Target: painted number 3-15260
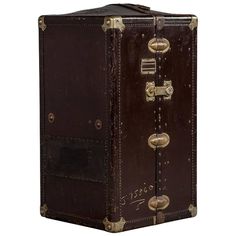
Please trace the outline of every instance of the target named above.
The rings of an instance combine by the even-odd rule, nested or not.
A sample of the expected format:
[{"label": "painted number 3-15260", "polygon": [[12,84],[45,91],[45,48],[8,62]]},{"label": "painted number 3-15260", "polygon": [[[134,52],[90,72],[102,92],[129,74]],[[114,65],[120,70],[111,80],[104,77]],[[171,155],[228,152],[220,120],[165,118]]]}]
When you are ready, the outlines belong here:
[{"label": "painted number 3-15260", "polygon": [[149,192],[153,190],[154,186],[152,185],[147,185],[145,182],[143,185],[127,194],[121,197],[120,202],[122,206],[129,205],[133,205],[135,206],[135,210],[140,210],[140,206],[145,202],[145,195]]}]

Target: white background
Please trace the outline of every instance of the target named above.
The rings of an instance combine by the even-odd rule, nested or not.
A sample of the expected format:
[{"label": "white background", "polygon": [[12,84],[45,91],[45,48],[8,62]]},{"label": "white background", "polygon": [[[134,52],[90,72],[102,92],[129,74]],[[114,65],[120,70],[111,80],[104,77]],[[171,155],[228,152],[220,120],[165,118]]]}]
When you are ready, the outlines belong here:
[{"label": "white background", "polygon": [[[88,1],[73,0],[69,1],[61,0],[52,1],[48,0],[33,1],[21,0],[9,1],[1,1],[0,26],[0,145],[0,235],[61,235],[76,236],[86,234],[109,235],[105,232],[67,223],[50,220],[40,217],[39,212],[39,88],[38,51],[38,27],[37,20],[39,15],[67,13],[79,10],[97,7],[112,3],[112,1]],[[126,232],[127,235],[141,235],[145,234],[156,235],[211,235],[216,234],[235,235],[236,213],[236,194],[235,190],[236,172],[235,166],[236,162],[236,115],[235,111],[236,91],[236,58],[235,9],[233,0],[218,1],[188,0],[143,1],[133,2],[149,6],[155,10],[177,13],[193,13],[199,17],[198,40],[198,217]]]}]

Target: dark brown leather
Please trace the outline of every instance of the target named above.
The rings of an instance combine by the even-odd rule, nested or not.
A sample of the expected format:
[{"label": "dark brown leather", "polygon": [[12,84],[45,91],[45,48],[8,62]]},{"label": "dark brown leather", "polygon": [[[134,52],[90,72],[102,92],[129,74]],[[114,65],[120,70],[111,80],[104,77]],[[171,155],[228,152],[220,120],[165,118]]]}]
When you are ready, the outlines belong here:
[{"label": "dark brown leather", "polygon": [[[104,219],[114,223],[119,222],[122,216],[125,221],[124,230],[171,221],[196,215],[196,90],[197,28],[190,29],[189,25],[193,16],[162,13],[149,10],[148,7],[129,4],[115,4],[96,9],[86,10],[64,15],[54,15],[44,16],[45,30],[39,29],[40,53],[40,114],[41,146],[41,214],[46,217],[89,226],[114,232],[114,226],[105,228]],[[165,100],[161,95],[153,102],[146,102],[145,83],[155,81],[156,85],[162,86],[165,80],[172,81],[174,92],[170,100]],[[151,134],[164,132],[170,136],[170,143],[165,148],[154,150],[148,146],[148,139]],[[150,52],[147,45],[153,37],[169,39],[171,49],[163,54]],[[105,16],[120,15],[126,27],[122,33],[119,29],[102,30]],[[166,209],[153,211],[147,206],[150,197],[167,195],[171,201]],[[141,62],[143,58],[154,58],[158,66],[154,75],[141,75]],[[163,28],[159,29],[156,23],[157,16],[164,20]],[[54,121],[49,119],[50,114],[54,115]]]}]

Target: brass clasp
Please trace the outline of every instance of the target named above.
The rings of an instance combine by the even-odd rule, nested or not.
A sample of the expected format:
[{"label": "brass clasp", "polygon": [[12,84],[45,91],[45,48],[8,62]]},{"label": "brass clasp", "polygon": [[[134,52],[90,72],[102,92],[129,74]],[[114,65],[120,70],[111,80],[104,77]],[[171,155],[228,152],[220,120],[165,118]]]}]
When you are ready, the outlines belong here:
[{"label": "brass clasp", "polygon": [[160,195],[162,196],[154,196],[151,198],[150,199],[148,203],[148,206],[150,210],[154,211],[158,210],[162,210],[166,209],[169,205],[170,201],[169,197],[165,195]]},{"label": "brass clasp", "polygon": [[157,148],[162,148],[166,147],[169,143],[170,142],[170,138],[168,134],[167,133],[155,134],[157,133],[153,134],[148,138],[148,145],[155,150]]},{"label": "brass clasp", "polygon": [[146,95],[146,101],[155,101],[155,96],[164,96],[165,101],[166,100],[171,99],[171,97],[174,91],[172,84],[172,81],[164,81],[164,82],[163,86],[155,86],[155,82],[146,82],[146,89],[145,87]]}]

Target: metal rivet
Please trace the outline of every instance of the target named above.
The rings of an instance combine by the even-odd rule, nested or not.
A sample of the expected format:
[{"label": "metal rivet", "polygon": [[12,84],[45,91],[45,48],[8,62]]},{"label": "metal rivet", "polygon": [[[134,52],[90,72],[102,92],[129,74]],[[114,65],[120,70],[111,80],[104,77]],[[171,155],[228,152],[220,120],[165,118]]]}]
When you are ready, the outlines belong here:
[{"label": "metal rivet", "polygon": [[50,123],[54,123],[55,119],[55,115],[53,113],[49,113],[48,116],[48,122]]},{"label": "metal rivet", "polygon": [[142,36],[143,39],[145,35],[144,34],[140,35]]},{"label": "metal rivet", "polygon": [[108,224],[107,226],[107,230],[109,230],[109,232],[112,228],[111,224]]},{"label": "metal rivet", "polygon": [[95,127],[98,131],[99,130],[102,128],[102,121],[98,119],[95,121]]}]

